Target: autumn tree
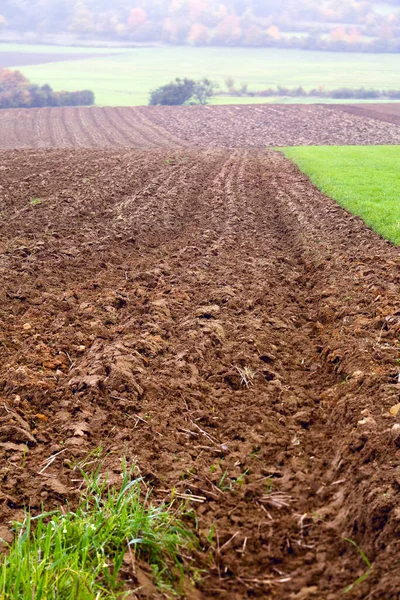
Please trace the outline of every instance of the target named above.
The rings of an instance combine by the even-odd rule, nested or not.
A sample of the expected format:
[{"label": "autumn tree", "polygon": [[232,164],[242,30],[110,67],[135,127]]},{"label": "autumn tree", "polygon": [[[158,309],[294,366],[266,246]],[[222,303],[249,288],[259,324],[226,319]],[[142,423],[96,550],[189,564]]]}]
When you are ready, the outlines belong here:
[{"label": "autumn tree", "polygon": [[141,8],[137,7],[132,9],[129,15],[128,22],[129,27],[133,29],[139,27],[145,23],[147,19],[147,14],[145,10]]},{"label": "autumn tree", "polygon": [[31,83],[23,74],[18,71],[0,68],[0,108],[34,107],[57,106],[90,105],[94,104],[95,99],[93,92],[89,90],[85,90],[74,92],[56,92],[47,84],[41,86]]},{"label": "autumn tree", "polygon": [[78,38],[103,41],[136,42],[201,45],[264,46],[310,48],[325,50],[342,48],[358,50],[400,51],[400,0],[386,0],[385,5],[392,5],[392,10],[382,11],[380,3],[373,0],[281,0],[112,0],[14,0],[1,0],[0,31],[8,31],[7,39],[13,34],[19,39],[29,32],[44,42],[46,34],[69,36],[74,41]]}]

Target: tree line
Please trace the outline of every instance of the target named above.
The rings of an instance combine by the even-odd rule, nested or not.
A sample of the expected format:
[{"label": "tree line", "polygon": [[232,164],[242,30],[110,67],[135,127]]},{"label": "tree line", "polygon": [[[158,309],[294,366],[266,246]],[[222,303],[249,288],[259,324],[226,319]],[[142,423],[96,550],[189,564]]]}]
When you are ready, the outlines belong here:
[{"label": "tree line", "polygon": [[62,34],[75,39],[117,41],[121,43],[153,43],[232,46],[265,46],[327,50],[389,51],[400,52],[400,0],[387,0],[383,3],[372,0],[259,0],[115,0],[111,3],[107,0],[2,0],[0,8],[0,28],[30,39],[34,36],[44,39],[46,35]]},{"label": "tree line", "polygon": [[302,86],[291,88],[281,86],[253,92],[248,89],[248,84],[242,82],[237,89],[233,78],[229,77],[225,81],[227,91],[220,90],[218,86],[207,78],[197,80],[177,78],[171,82],[154,90],[150,94],[149,105],[164,105],[168,106],[187,105],[206,105],[213,96],[260,97],[316,98],[349,99],[385,99],[396,100],[400,99],[400,89],[385,90],[369,89],[363,87],[357,88],[344,87],[328,90],[322,86],[306,91]]},{"label": "tree line", "polygon": [[[238,90],[234,86],[228,85],[228,91],[215,91],[213,95],[226,96],[253,97],[277,97],[300,98],[312,98],[349,99],[358,99],[362,100],[369,99],[375,99],[396,100],[400,99],[400,89],[381,90],[361,87],[355,88],[347,87],[343,87],[331,89],[326,89],[322,86],[308,90],[305,90],[302,86],[291,88],[283,86],[272,87],[259,91],[249,91],[247,84],[243,83]],[[231,78],[227,80],[230,85]]]},{"label": "tree line", "polygon": [[94,104],[95,100],[94,93],[89,90],[84,90],[72,92],[68,92],[64,91],[56,92],[47,84],[41,86],[31,83],[21,72],[0,68],[0,108],[18,108],[47,107],[65,106],[88,105]]}]

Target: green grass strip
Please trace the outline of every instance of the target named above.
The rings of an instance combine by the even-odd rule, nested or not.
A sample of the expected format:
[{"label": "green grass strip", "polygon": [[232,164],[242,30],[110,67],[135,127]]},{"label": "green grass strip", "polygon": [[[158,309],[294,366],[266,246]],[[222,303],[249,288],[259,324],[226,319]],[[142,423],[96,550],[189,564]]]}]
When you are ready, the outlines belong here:
[{"label": "green grass strip", "polygon": [[297,164],[302,171],[309,176],[314,185],[325,194],[334,199],[348,211],[361,217],[368,226],[386,239],[400,246],[400,146],[321,146],[319,147],[294,147],[282,149],[283,153]]},{"label": "green grass strip", "polygon": [[76,511],[44,513],[36,517],[27,514],[23,522],[15,524],[16,537],[7,555],[0,558],[0,597],[4,600],[12,599],[59,600],[119,600],[125,596],[124,591],[128,588],[121,580],[120,573],[126,553],[147,562],[152,568],[155,581],[164,591],[179,591],[184,575],[184,562],[181,554],[194,547],[194,537],[181,521],[183,506],[173,509],[172,505],[163,504],[158,506],[150,504],[148,493],[143,496],[140,479],[132,479],[132,471],[126,471],[120,487],[109,487],[106,480],[97,472],[91,475],[83,474],[87,484]]}]

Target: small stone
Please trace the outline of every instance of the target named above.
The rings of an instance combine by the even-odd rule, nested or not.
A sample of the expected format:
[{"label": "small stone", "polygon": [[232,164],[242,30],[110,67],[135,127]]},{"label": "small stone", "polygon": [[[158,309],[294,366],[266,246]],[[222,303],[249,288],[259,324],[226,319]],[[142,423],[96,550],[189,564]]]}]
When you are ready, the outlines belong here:
[{"label": "small stone", "polygon": [[398,489],[399,488],[400,490],[400,467],[397,467],[394,474],[394,482]]},{"label": "small stone", "polygon": [[23,329],[27,331],[31,329],[32,329],[32,325],[30,323],[26,323],[23,325]]},{"label": "small stone", "polygon": [[359,428],[360,427],[367,429],[375,429],[377,426],[376,420],[369,416],[362,418],[357,424]]},{"label": "small stone", "polygon": [[311,424],[312,418],[309,411],[305,410],[296,413],[293,418],[295,423],[306,429]]},{"label": "small stone", "polygon": [[400,424],[396,423],[396,424],[392,426],[391,430],[391,434],[393,442],[400,448]]},{"label": "small stone", "polygon": [[34,415],[35,418],[43,421],[48,421],[48,417],[45,415],[41,413],[38,413]]},{"label": "small stone", "polygon": [[361,379],[364,375],[363,371],[357,370],[352,373],[351,378],[356,379]]},{"label": "small stone", "polygon": [[220,311],[220,307],[217,305],[209,305],[207,306],[203,306],[196,310],[196,316],[199,318],[205,319],[209,319],[216,318]]}]

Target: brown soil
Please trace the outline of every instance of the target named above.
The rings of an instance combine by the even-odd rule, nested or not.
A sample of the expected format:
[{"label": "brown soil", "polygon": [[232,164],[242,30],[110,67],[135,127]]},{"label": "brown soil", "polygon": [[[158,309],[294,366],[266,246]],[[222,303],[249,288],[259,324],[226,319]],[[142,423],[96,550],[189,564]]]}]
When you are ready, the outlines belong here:
[{"label": "brown soil", "polygon": [[364,118],[400,125],[400,103],[395,103],[371,104],[366,104],[335,105],[334,108],[344,111],[347,113]]},{"label": "brown soil", "polygon": [[[30,65],[40,65],[49,63],[60,62],[75,60],[82,60],[90,58],[98,58],[99,54],[92,53],[82,54],[70,53],[72,54],[60,53],[60,54],[20,52],[4,51],[0,44],[0,67],[6,68],[13,67],[18,67]],[[104,56],[103,54],[99,56]]]},{"label": "brown soil", "polygon": [[[0,288],[1,500],[2,537],[9,521],[20,517],[26,503],[34,510],[76,500],[80,483],[70,464],[101,445],[108,453],[107,467],[118,480],[123,454],[138,465],[157,498],[168,498],[173,487],[182,496],[198,496],[191,504],[197,515],[202,545],[208,551],[207,535],[213,523],[217,531],[209,568],[199,587],[199,598],[260,598],[336,600],[367,568],[356,548],[343,538],[353,539],[373,564],[373,572],[345,597],[361,599],[398,599],[400,586],[399,546],[400,420],[388,412],[399,400],[399,252],[314,188],[307,178],[277,152],[248,150],[160,151],[56,150],[0,152],[1,186]],[[47,458],[61,452],[46,469]]]},{"label": "brown soil", "polygon": [[180,148],[184,147],[201,148],[251,148],[259,148],[298,145],[317,145],[400,144],[400,125],[371,119],[374,115],[356,115],[334,108],[330,105],[248,105],[240,106],[101,108],[95,107],[0,110],[0,148],[10,149],[21,148],[71,147],[94,148]]}]

